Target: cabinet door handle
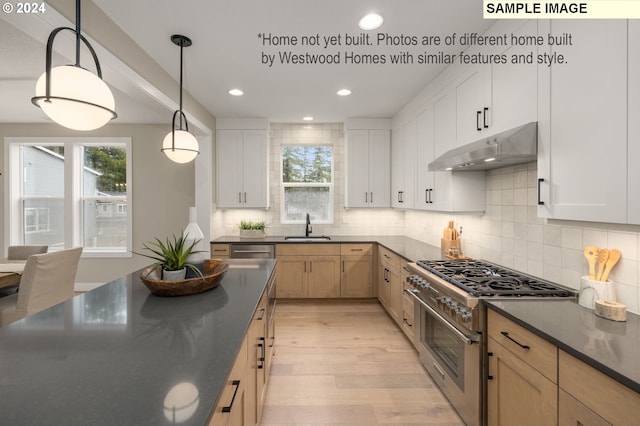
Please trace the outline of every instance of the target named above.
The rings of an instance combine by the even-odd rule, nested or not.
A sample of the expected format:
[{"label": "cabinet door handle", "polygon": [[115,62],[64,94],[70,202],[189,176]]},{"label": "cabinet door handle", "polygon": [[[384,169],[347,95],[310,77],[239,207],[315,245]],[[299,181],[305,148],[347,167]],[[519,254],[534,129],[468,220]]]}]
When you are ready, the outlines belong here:
[{"label": "cabinet door handle", "polygon": [[482,131],[482,129],[480,125],[480,117],[482,113],[482,111],[476,111],[477,115],[476,116],[476,123],[477,131]]},{"label": "cabinet door handle", "polygon": [[238,202],[241,203],[242,203],[242,194],[240,191],[238,194]]},{"label": "cabinet door handle", "polygon": [[247,201],[247,194],[248,193],[244,192],[244,203],[248,202]]},{"label": "cabinet door handle", "polygon": [[373,192],[370,192],[370,202],[373,203]]},{"label": "cabinet door handle", "polygon": [[528,350],[530,349],[530,346],[521,344],[521,343],[511,337],[508,332],[504,331],[501,331],[501,334],[519,346],[523,349]]},{"label": "cabinet door handle", "polygon": [[266,308],[262,308],[260,309],[261,313],[261,316],[255,319],[258,321],[262,321],[264,318],[264,316],[266,312]]},{"label": "cabinet door handle", "polygon": [[221,411],[224,413],[230,413],[236,397],[240,384],[240,380],[232,380],[232,385],[236,387],[233,394],[231,401],[229,406],[223,406]]},{"label": "cabinet door handle", "polygon": [[425,190],[425,203],[428,204],[428,191],[430,190],[426,189]]},{"label": "cabinet door handle", "polygon": [[485,129],[489,127],[487,121],[487,114],[489,110],[489,108],[488,107],[484,107],[483,112],[483,126]]},{"label": "cabinet door handle", "polygon": [[[489,380],[493,380],[493,376],[490,373],[489,367],[490,365],[490,361],[489,361],[487,369],[487,379]],[[492,357],[493,355],[493,353],[492,352],[488,352],[487,355],[488,357]]]},{"label": "cabinet door handle", "polygon": [[258,348],[259,347],[261,351],[261,355],[258,359],[258,363],[257,368],[259,369],[263,369],[265,364],[266,354],[265,343],[265,337],[259,337],[258,341],[262,342],[258,344]]},{"label": "cabinet door handle", "polygon": [[370,202],[368,200],[368,192],[365,192],[365,203],[366,203]]},{"label": "cabinet door handle", "polygon": [[345,262],[343,259],[342,264],[342,271],[344,274],[345,270]]},{"label": "cabinet door handle", "polygon": [[398,201],[399,203],[403,203],[404,202],[403,199],[403,191],[398,191]]},{"label": "cabinet door handle", "polygon": [[541,185],[544,181],[544,178],[538,178],[537,187],[537,196],[538,194],[537,200],[537,204],[540,205],[544,205],[544,201],[541,200]]},{"label": "cabinet door handle", "polygon": [[309,272],[312,273],[312,261],[310,261],[309,264],[310,265],[309,268]]}]

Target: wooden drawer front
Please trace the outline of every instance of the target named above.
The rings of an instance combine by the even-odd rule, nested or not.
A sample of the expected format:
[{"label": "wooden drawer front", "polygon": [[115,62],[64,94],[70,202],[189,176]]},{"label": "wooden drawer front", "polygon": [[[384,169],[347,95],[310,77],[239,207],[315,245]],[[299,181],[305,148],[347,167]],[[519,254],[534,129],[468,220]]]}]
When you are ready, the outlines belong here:
[{"label": "wooden drawer front", "polygon": [[558,369],[557,356],[557,347],[545,340],[492,310],[488,308],[488,335],[514,354],[540,372],[552,382],[557,383],[557,373]]},{"label": "wooden drawer front", "polygon": [[611,426],[611,424],[599,416],[587,407],[579,402],[564,390],[560,389],[559,392],[559,399],[558,410],[559,408],[558,423],[559,426],[575,426],[579,425],[590,426]]},{"label": "wooden drawer front", "polygon": [[389,270],[393,272],[397,275],[400,275],[400,269],[403,262],[401,257],[384,247],[378,245],[378,250],[380,262],[384,264]]},{"label": "wooden drawer front", "polygon": [[276,257],[284,255],[333,255],[340,256],[340,244],[329,244],[315,243],[302,244],[276,244]]},{"label": "wooden drawer front", "polygon": [[248,379],[247,375],[248,357],[248,344],[246,336],[242,345],[235,362],[222,390],[218,404],[215,408],[208,426],[219,426],[221,425],[238,426],[246,424],[245,417],[248,408],[247,404],[255,404],[255,396],[245,394]]},{"label": "wooden drawer front", "polygon": [[373,253],[373,244],[341,244],[341,256],[371,256]]},{"label": "wooden drawer front", "polygon": [[577,400],[601,417],[612,424],[619,425],[628,425],[637,424],[640,417],[640,394],[625,386],[599,371],[560,349],[559,354],[559,386],[570,394]]},{"label": "wooden drawer front", "polygon": [[210,244],[211,256],[213,258],[218,258],[223,257],[227,258],[230,254],[230,249],[229,244]]}]

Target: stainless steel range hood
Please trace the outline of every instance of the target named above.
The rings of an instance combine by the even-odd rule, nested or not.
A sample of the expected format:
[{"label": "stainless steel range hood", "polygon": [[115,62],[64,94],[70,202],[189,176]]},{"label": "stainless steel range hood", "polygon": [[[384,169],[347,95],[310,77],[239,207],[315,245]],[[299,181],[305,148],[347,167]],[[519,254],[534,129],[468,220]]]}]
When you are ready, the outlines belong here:
[{"label": "stainless steel range hood", "polygon": [[486,170],[533,161],[537,160],[537,122],[531,122],[526,124],[480,140],[449,151],[427,165],[429,171],[443,171],[448,170],[459,171]]}]

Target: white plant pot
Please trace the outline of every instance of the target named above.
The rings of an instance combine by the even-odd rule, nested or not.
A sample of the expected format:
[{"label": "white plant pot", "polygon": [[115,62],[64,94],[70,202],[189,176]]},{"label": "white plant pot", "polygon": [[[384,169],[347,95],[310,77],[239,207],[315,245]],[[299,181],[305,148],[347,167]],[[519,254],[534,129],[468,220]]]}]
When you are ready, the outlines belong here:
[{"label": "white plant pot", "polygon": [[186,275],[186,268],[182,268],[181,270],[168,271],[163,269],[162,280],[167,281],[177,281],[184,280]]}]

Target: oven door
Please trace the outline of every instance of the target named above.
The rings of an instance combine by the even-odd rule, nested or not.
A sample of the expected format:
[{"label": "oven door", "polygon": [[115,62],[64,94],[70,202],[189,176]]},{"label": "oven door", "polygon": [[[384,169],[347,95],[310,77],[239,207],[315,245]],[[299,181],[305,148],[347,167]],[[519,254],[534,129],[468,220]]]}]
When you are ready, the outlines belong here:
[{"label": "oven door", "polygon": [[415,300],[414,304],[416,323],[415,336],[421,362],[433,378],[435,382],[447,397],[463,420],[467,425],[480,425],[482,416],[481,402],[481,336],[474,333],[463,333],[415,294],[411,294]]}]

